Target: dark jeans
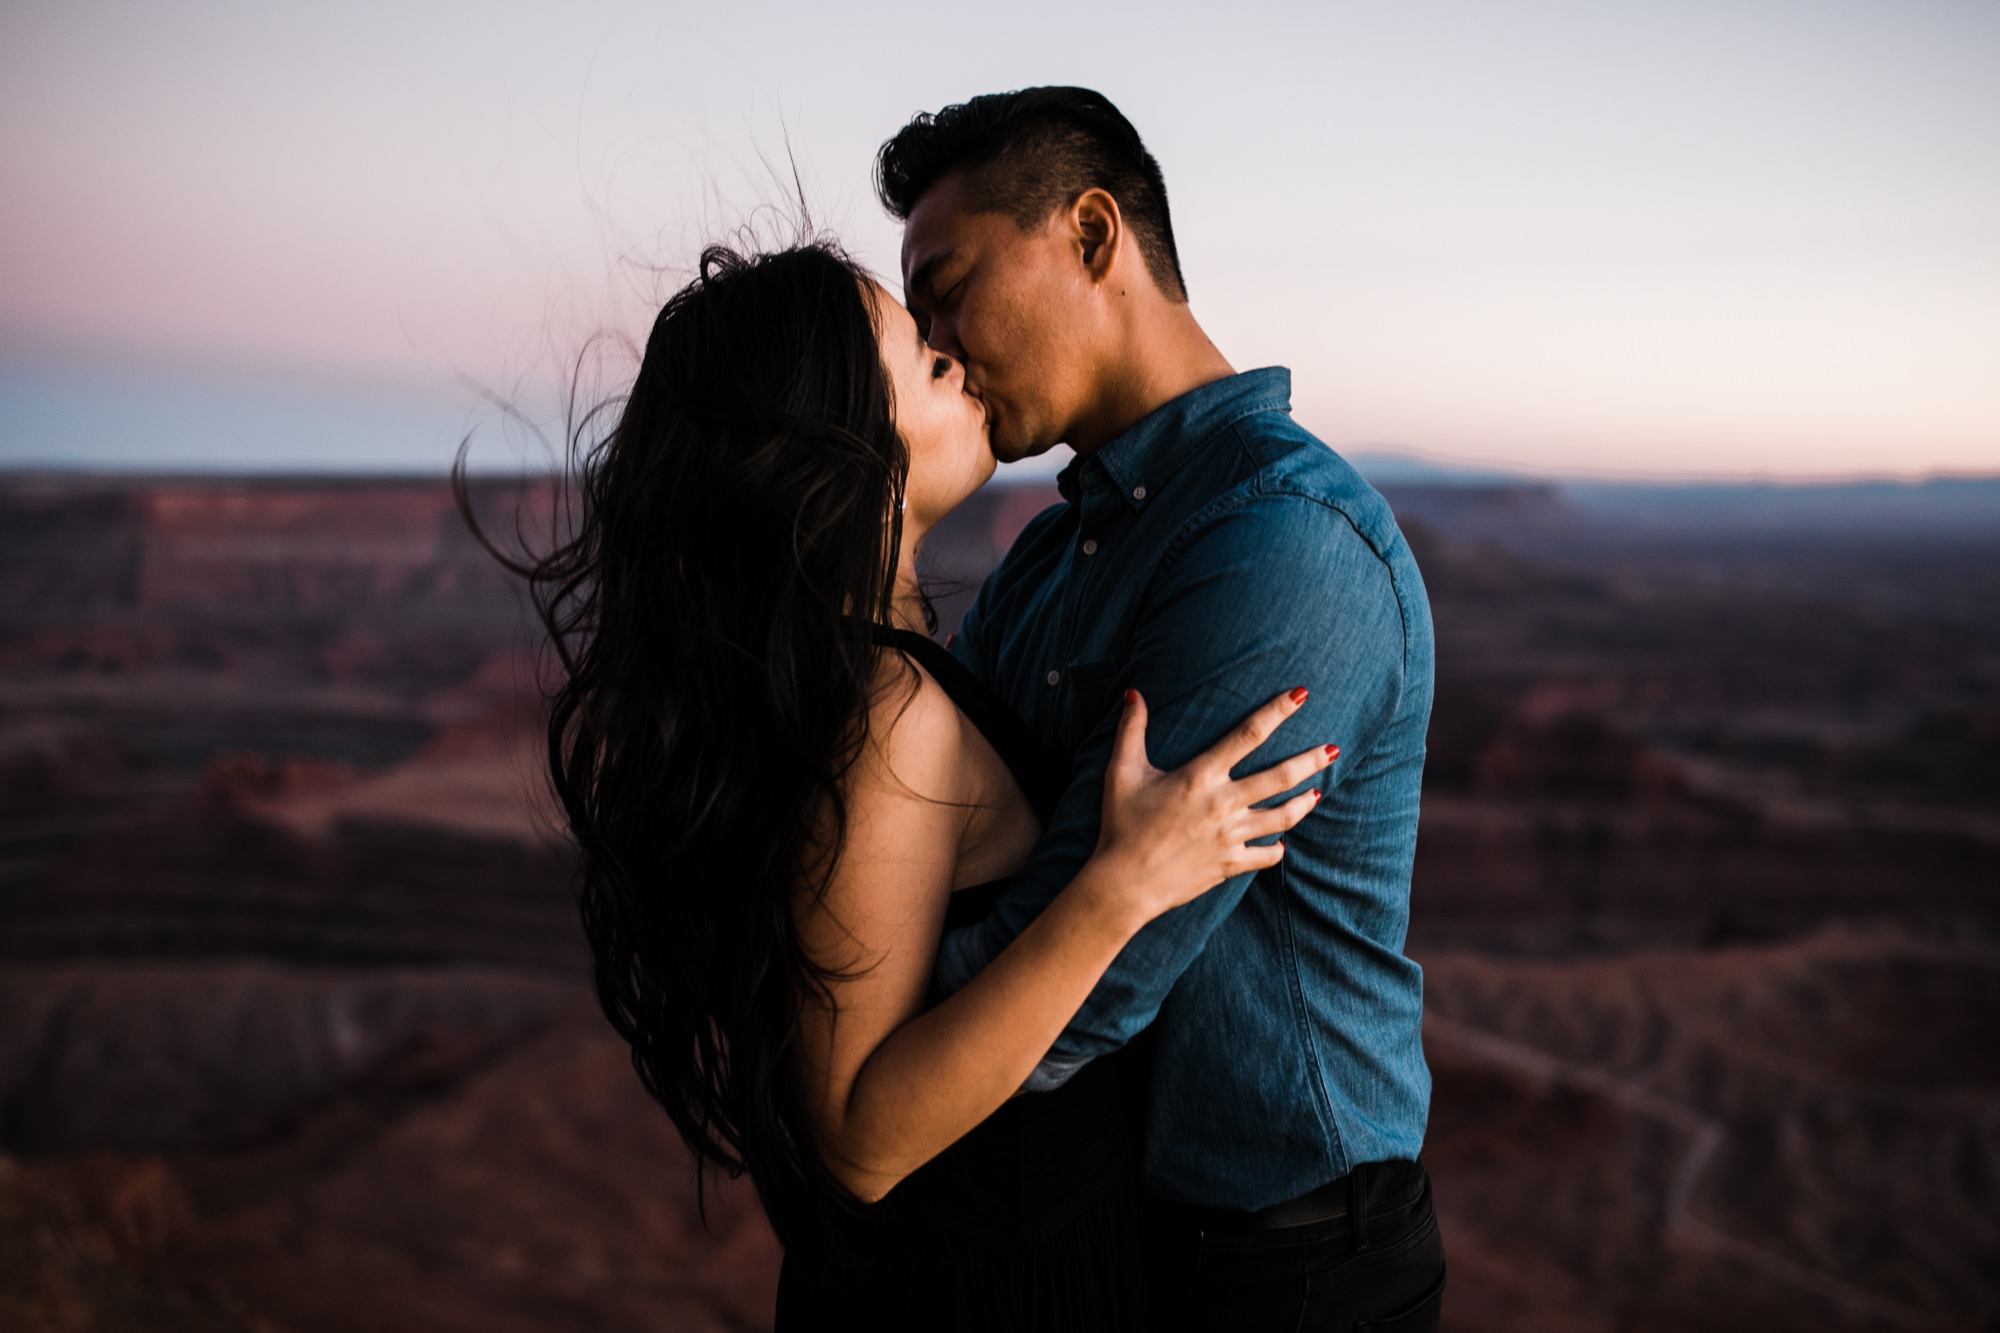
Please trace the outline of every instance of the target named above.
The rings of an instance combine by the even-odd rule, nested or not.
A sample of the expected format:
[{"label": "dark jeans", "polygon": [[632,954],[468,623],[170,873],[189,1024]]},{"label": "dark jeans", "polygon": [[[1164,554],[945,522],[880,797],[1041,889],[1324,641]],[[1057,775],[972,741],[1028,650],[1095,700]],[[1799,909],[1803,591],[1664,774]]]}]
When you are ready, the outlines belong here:
[{"label": "dark jeans", "polygon": [[1358,1167],[1359,1173],[1394,1168],[1394,1185],[1371,1200],[1359,1191],[1346,1217],[1273,1230],[1218,1229],[1180,1210],[1155,1209],[1148,1221],[1149,1295],[1159,1333],[1435,1333],[1439,1324],[1446,1268],[1427,1176],[1416,1162]]}]

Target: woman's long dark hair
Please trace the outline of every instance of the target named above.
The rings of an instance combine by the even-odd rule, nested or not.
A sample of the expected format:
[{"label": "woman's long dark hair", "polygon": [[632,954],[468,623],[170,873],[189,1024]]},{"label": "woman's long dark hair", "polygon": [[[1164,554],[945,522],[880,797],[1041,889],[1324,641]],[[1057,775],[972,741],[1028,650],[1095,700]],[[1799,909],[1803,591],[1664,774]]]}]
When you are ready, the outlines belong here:
[{"label": "woman's long dark hair", "polygon": [[799,892],[819,892],[839,853],[846,818],[840,784],[863,741],[877,653],[868,626],[889,617],[907,463],[879,350],[872,287],[863,271],[831,242],[813,242],[762,255],[709,248],[696,277],[664,304],[617,422],[594,446],[571,437],[569,540],[515,569],[526,576],[562,669],[548,724],[549,771],[580,853],[580,901],[599,1000],[612,1025],[630,1044],[638,1076],[703,1162],[751,1173],[782,1236],[809,1199],[840,1195],[817,1155],[792,1078],[800,1004],[824,994],[828,973],[803,950],[793,914]]}]

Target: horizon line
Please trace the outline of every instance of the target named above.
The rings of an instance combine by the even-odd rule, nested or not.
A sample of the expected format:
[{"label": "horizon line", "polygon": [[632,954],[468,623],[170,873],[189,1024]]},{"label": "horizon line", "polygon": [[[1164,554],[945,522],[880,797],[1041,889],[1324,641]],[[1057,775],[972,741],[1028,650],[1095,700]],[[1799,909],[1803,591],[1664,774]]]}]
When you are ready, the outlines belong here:
[{"label": "horizon line", "polygon": [[[1810,474],[1621,473],[1613,471],[1533,471],[1485,463],[1451,462],[1412,453],[1340,453],[1373,486],[1619,486],[1640,489],[1702,488],[1717,489],[1829,489],[1870,486],[1920,487],[1940,483],[2000,483],[2000,470],[1986,472],[1939,470],[1915,475],[1873,472]],[[345,468],[317,466],[263,467],[188,464],[154,468],[84,463],[63,466],[39,460],[15,462],[0,459],[0,485],[93,481],[166,484],[246,482],[259,483],[448,484],[452,471],[428,466]],[[533,484],[560,476],[558,469],[514,469],[474,466],[466,474],[475,482],[513,481]],[[1055,473],[1029,470],[1011,476],[1003,469],[986,483],[983,488],[1054,487]],[[1369,463],[1413,465],[1407,475],[1371,477]]]}]

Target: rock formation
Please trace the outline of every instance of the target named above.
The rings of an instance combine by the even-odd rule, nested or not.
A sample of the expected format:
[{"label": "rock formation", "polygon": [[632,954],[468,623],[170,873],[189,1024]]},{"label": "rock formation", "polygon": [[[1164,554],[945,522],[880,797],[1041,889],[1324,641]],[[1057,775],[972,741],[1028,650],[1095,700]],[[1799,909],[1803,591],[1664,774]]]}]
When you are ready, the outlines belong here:
[{"label": "rock formation", "polygon": [[[0,485],[0,1209],[0,1328],[151,1330],[767,1329],[777,1250],[744,1181],[705,1184],[589,999],[564,850],[540,774],[536,638],[522,600],[433,483],[19,480]],[[1846,516],[1877,545],[1865,561],[1825,527],[1750,536],[1630,508],[1608,525],[1552,487],[1392,491],[1431,590],[1439,633],[1439,679],[1410,941],[1427,974],[1427,1045],[1437,1084],[1427,1151],[1452,1260],[1446,1326],[1455,1330],[1977,1328],[2000,1318],[2000,934],[2000,551],[1975,523],[1916,545]],[[943,632],[1048,489],[987,491],[942,527],[929,554]],[[548,493],[485,485],[474,497],[488,531],[534,541]]]}]

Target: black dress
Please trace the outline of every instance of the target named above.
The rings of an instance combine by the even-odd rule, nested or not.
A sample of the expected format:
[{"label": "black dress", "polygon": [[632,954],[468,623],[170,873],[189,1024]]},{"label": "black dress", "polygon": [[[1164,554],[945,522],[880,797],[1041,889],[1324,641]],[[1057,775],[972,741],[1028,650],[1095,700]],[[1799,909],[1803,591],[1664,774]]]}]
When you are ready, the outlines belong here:
[{"label": "black dress", "polygon": [[[921,1330],[931,1333],[1113,1333],[1144,1328],[1139,1175],[1139,1054],[1125,1051],[1093,1061],[1056,1092],[1015,1097],[871,1207],[824,1200],[823,1223],[784,1237],[786,1249],[778,1296],[776,1333]],[[902,631],[878,630],[878,640],[921,662],[994,747],[1046,822],[1065,781],[1065,772],[1014,713],[933,640]],[[946,916],[946,931],[981,920],[999,894],[997,883],[953,893]]]}]

